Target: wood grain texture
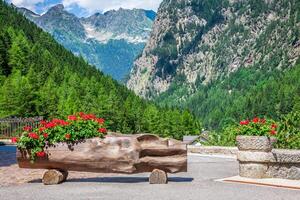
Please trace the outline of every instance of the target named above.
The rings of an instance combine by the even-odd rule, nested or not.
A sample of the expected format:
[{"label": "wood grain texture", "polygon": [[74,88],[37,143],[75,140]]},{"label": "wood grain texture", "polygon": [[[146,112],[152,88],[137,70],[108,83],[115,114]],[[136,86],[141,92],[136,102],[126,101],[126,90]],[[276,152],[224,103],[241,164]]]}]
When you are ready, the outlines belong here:
[{"label": "wood grain texture", "polygon": [[46,185],[52,185],[59,184],[63,182],[67,179],[68,174],[69,173],[65,171],[61,171],[52,169],[53,170],[49,170],[44,173],[42,180],[45,186]]},{"label": "wood grain texture", "polygon": [[45,150],[47,154],[47,157],[37,159],[34,163],[30,163],[29,152],[17,150],[17,160],[20,168],[51,169],[57,169],[65,171],[79,171],[109,173],[122,173],[127,174],[147,172],[151,172],[155,169],[159,169],[168,173],[187,172],[187,149],[186,145],[179,141],[171,139],[163,139],[156,136],[143,134],[139,135],[126,135],[115,134],[106,136],[104,139],[96,138],[89,139],[73,144],[60,143]]},{"label": "wood grain texture", "polygon": [[151,184],[167,184],[168,182],[168,178],[167,173],[161,170],[155,169],[155,171],[154,169],[150,175],[149,179],[149,183]]}]

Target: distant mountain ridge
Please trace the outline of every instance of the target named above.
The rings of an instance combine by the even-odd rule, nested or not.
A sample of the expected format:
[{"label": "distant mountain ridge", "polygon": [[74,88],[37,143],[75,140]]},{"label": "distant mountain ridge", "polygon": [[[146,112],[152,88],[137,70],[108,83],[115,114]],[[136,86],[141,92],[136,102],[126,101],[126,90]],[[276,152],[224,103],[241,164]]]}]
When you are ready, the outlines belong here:
[{"label": "distant mountain ridge", "polygon": [[138,9],[123,9],[108,11],[104,13],[97,13],[85,18],[79,18],[73,14],[66,11],[61,3],[49,9],[45,14],[39,15],[25,8],[18,8],[18,11],[46,31],[53,35],[56,40],[76,55],[80,55],[90,63],[102,70],[106,74],[110,75],[117,80],[123,80],[129,73],[133,64],[134,59],[141,53],[150,35],[152,25],[156,15],[154,11]]}]

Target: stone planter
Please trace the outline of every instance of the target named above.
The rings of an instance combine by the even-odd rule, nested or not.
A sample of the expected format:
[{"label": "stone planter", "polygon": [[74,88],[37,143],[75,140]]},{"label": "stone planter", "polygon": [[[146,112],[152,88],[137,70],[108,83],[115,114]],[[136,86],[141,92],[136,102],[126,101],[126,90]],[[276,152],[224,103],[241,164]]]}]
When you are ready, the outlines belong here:
[{"label": "stone planter", "polygon": [[239,162],[239,174],[241,177],[254,178],[280,178],[285,179],[300,180],[300,151],[296,150],[272,149],[273,144],[277,141],[275,138],[262,137],[256,136],[239,136],[236,138],[239,150],[237,154],[237,158]]},{"label": "stone planter", "polygon": [[44,184],[49,184],[60,183],[66,179],[68,171],[80,171],[106,173],[121,173],[128,174],[150,172],[155,173],[151,176],[151,183],[167,183],[166,173],[187,172],[187,149],[186,145],[179,141],[171,139],[163,139],[153,135],[108,135],[105,139],[93,138],[73,144],[60,143],[45,150],[47,157],[43,158],[38,158],[34,163],[30,162],[29,154],[25,151],[17,150],[17,160],[20,168],[43,169],[48,169],[44,176],[43,180]]},{"label": "stone planter", "polygon": [[272,150],[272,144],[274,143],[274,139],[270,139],[269,137],[263,136],[237,136],[236,140],[239,151],[238,152],[237,158],[239,162],[239,174],[241,177],[254,178],[268,178],[267,172],[268,168],[268,163],[273,159]]}]

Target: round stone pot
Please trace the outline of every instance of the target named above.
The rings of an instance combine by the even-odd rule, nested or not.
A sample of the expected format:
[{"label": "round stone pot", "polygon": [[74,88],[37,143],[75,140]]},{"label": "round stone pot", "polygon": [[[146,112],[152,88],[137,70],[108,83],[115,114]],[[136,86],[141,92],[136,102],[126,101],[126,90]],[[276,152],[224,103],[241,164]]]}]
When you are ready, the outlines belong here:
[{"label": "round stone pot", "polygon": [[260,151],[269,152],[272,150],[274,142],[275,143],[276,143],[276,139],[265,136],[237,136],[236,140],[237,142],[238,149],[241,151]]}]

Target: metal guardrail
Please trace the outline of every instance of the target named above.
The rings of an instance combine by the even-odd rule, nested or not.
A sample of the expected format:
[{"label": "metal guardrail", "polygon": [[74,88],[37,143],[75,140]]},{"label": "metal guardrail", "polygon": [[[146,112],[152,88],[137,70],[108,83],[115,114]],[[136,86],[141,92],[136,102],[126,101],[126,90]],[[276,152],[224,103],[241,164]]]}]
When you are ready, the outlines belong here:
[{"label": "metal guardrail", "polygon": [[31,126],[34,128],[38,127],[40,121],[43,120],[43,117],[34,117],[30,118],[12,118],[0,119],[0,138],[4,138],[19,137],[22,132],[24,126]]}]

